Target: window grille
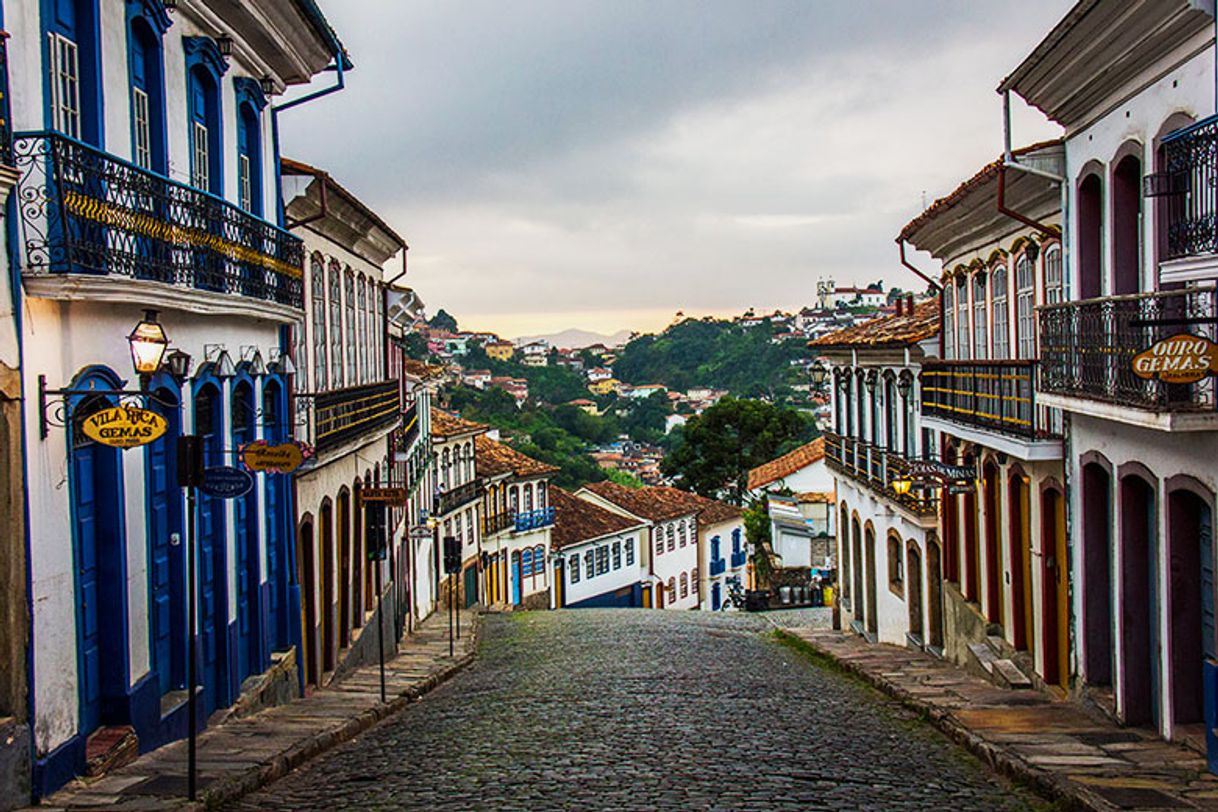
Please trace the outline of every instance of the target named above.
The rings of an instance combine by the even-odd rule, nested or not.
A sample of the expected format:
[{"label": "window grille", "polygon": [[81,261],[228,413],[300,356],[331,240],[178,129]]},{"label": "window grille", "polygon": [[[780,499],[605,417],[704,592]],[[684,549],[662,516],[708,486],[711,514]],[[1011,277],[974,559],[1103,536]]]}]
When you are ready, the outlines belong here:
[{"label": "window grille", "polygon": [[197,188],[205,191],[210,189],[209,164],[210,149],[208,128],[202,122],[192,122],[192,147],[193,159],[191,169],[191,184]]},{"label": "window grille", "polygon": [[77,139],[81,138],[81,118],[79,50],[75,42],[57,33],[50,33],[51,81],[53,124],[56,129],[68,136]]}]

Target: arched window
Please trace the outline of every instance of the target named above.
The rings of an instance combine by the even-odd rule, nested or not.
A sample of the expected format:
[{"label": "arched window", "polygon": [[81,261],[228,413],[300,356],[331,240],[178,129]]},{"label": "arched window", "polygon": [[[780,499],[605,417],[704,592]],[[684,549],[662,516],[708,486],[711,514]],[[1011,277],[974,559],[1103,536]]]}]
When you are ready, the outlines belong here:
[{"label": "arched window", "polygon": [[612,569],[616,570],[620,569],[622,564],[621,549],[621,543],[615,541],[612,546]]},{"label": "arched window", "polygon": [[890,591],[899,595],[903,594],[904,582],[904,560],[901,539],[894,533],[889,535],[887,542],[888,562],[888,578]]},{"label": "arched window", "polygon": [[571,555],[569,560],[568,567],[571,583],[578,583],[580,580],[580,557],[578,553]]},{"label": "arched window", "polygon": [[385,377],[384,363],[385,351],[385,334],[383,321],[384,317],[383,310],[383,292],[381,286],[374,282],[370,282],[370,293],[373,303],[373,331],[375,351],[372,366],[372,374],[375,380],[379,380]]},{"label": "arched window", "polygon": [[595,557],[593,551],[589,550],[585,555],[585,577],[588,579],[595,577]]},{"label": "arched window", "polygon": [[315,391],[325,391],[328,387],[327,351],[326,286],[324,265],[320,254],[314,254],[311,259],[311,279],[313,354],[313,370]]},{"label": "arched window", "polygon": [[343,386],[342,359],[342,304],[341,297],[342,291],[341,270],[337,262],[332,260],[329,265],[329,284],[328,289],[330,317],[330,371],[331,387],[337,389]]},{"label": "arched window", "polygon": [[677,600],[676,579],[670,576],[667,582],[668,601],[671,602]]},{"label": "arched window", "polygon": [[533,575],[533,552],[532,548],[526,548],[523,552],[521,558],[521,573],[522,577],[527,577]]},{"label": "arched window", "polygon": [[239,204],[241,208],[257,216],[262,216],[262,182],[260,117],[253,105],[244,101],[239,107],[237,121],[237,163]]},{"label": "arched window", "polygon": [[534,548],[534,569],[537,574],[541,574],[545,572],[545,554],[544,547],[539,545]]},{"label": "arched window", "polygon": [[369,327],[366,277],[361,273],[357,279],[358,315],[359,334],[358,339],[358,353],[359,381],[366,384],[369,380],[368,364],[372,350],[370,345],[371,339]]},{"label": "arched window", "polygon": [[655,538],[655,552],[656,556],[662,555],[665,551],[665,547],[663,535],[661,530],[658,528],[653,531]]},{"label": "arched window", "polygon": [[688,597],[689,589],[687,573],[683,572],[680,575],[680,597],[684,598]]},{"label": "arched window", "polygon": [[625,562],[628,567],[634,565],[634,542],[633,538],[628,538],[625,542]]},{"label": "arched window", "polygon": [[1079,285],[1078,294],[1080,299],[1089,299],[1101,296],[1103,272],[1102,253],[1104,224],[1103,219],[1103,185],[1099,175],[1090,172],[1080,181],[1078,189],[1078,233]]},{"label": "arched window", "polygon": [[1051,305],[1064,301],[1062,253],[1060,247],[1055,245],[1044,252],[1044,289],[1045,305]]},{"label": "arched window", "polygon": [[543,509],[547,507],[547,493],[546,489],[547,485],[546,481],[537,482],[537,504],[539,508]]},{"label": "arched window", "polygon": [[974,344],[973,354],[975,359],[984,359],[989,356],[988,307],[986,290],[987,280],[984,272],[978,272],[973,275],[972,287],[973,291],[973,322]]},{"label": "arched window", "polygon": [[526,482],[523,487],[524,508],[525,512],[531,512],[533,509],[533,490],[530,484]]},{"label": "arched window", "polygon": [[98,12],[96,0],[53,0],[50,15],[44,15],[48,47],[46,64],[49,70],[49,95],[47,99],[50,127],[69,136],[99,147],[102,141],[100,78],[100,50],[96,37]]},{"label": "arched window", "polygon": [[959,359],[966,360],[970,358],[969,314],[968,316],[969,300],[966,275],[962,274],[956,279],[957,327],[957,336],[956,347]]},{"label": "arched window", "polygon": [[142,4],[126,3],[129,18],[128,37],[131,100],[132,161],[142,168],[167,175],[164,99],[164,78],[161,34],[157,23],[141,12]]},{"label": "arched window", "polygon": [[698,570],[695,566],[690,572],[690,576],[691,590],[696,597],[699,593],[699,589]]},{"label": "arched window", "polygon": [[210,37],[194,36],[182,38],[187,64],[190,165],[191,185],[223,197],[223,154],[222,107],[220,93],[220,81],[228,66],[227,60],[221,55],[214,41]]},{"label": "arched window", "polygon": [[721,558],[720,549],[720,536],[716,535],[711,538],[710,545],[710,560],[712,563],[717,561]]},{"label": "arched window", "polygon": [[1008,306],[1008,287],[1007,270],[1005,265],[997,265],[991,273],[992,321],[993,347],[993,358],[998,359],[1005,359],[1009,358],[1010,348]]},{"label": "arched window", "polygon": [[898,414],[897,409],[898,401],[895,376],[889,369],[884,376],[884,400],[883,404],[884,414],[884,421],[885,449],[893,451],[898,450]]},{"label": "arched window", "polygon": [[678,541],[679,547],[683,548],[687,545],[686,530],[685,524],[683,522],[678,525]]},{"label": "arched window", "polygon": [[357,326],[355,284],[354,274],[351,268],[347,267],[344,274],[344,288],[346,323],[346,375],[345,380],[347,386],[355,385],[357,381],[358,370],[357,365]]},{"label": "arched window", "polygon": [[1036,354],[1035,282],[1034,278],[1033,261],[1026,251],[1019,258],[1016,263],[1016,294],[1018,357],[1022,359],[1034,359]]},{"label": "arched window", "polygon": [[445,491],[451,487],[450,472],[450,448],[443,448],[442,455],[441,480]]},{"label": "arched window", "polygon": [[943,321],[944,356],[946,360],[953,360],[955,356],[955,285],[944,285]]},{"label": "arched window", "polygon": [[847,503],[843,502],[840,508],[840,515],[838,529],[841,540],[839,556],[840,560],[841,576],[839,580],[842,601],[849,607],[851,579],[851,569],[850,552],[848,546],[847,528],[849,527],[849,515]]},{"label": "arched window", "polygon": [[674,527],[671,523],[667,525],[666,533],[667,539],[667,550],[671,552],[676,549],[675,540],[675,532]]},{"label": "arched window", "polygon": [[1114,170],[1112,180],[1112,211],[1113,291],[1114,295],[1125,295],[1139,292],[1141,288],[1141,223],[1142,163],[1138,155],[1130,154],[1121,159]]},{"label": "arched window", "polygon": [[520,510],[520,495],[518,486],[512,485],[509,491],[509,503],[510,509],[514,514]]}]

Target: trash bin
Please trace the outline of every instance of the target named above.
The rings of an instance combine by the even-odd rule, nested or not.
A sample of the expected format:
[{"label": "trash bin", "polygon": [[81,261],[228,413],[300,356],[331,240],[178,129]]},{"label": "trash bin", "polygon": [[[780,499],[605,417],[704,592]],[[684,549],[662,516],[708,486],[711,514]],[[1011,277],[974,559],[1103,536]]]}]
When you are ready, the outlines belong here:
[{"label": "trash bin", "polygon": [[822,601],[824,606],[832,606],[834,598],[834,591],[832,586],[825,586],[822,590]]},{"label": "trash bin", "polygon": [[791,587],[787,586],[780,587],[780,597],[782,605],[791,605]]}]

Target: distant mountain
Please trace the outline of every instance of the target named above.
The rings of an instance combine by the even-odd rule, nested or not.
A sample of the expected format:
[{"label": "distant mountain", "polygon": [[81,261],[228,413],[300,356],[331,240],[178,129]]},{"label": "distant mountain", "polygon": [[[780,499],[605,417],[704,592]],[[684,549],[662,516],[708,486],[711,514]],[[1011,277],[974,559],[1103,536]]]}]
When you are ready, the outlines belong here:
[{"label": "distant mountain", "polygon": [[623,330],[611,335],[605,335],[579,329],[568,329],[557,333],[551,334],[519,337],[515,339],[516,344],[521,344],[539,340],[545,340],[552,346],[560,348],[578,349],[600,343],[610,347],[627,341],[632,333],[628,330]]}]

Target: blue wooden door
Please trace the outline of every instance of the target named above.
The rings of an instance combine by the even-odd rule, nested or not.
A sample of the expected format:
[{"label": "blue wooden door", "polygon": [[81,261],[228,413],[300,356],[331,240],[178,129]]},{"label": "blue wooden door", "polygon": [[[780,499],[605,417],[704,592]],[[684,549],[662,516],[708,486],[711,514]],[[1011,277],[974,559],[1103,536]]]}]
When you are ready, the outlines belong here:
[{"label": "blue wooden door", "polygon": [[[260,575],[257,509],[255,488],[234,500],[236,537],[234,547],[235,551],[237,647],[236,653],[237,679],[238,684],[251,674],[261,672],[259,589]],[[235,387],[232,399],[233,444],[238,448],[254,439],[253,425],[254,409],[252,390],[247,382],[242,382]]]},{"label": "blue wooden door", "polygon": [[119,457],[117,450],[92,442],[81,431],[74,431],[72,458],[72,478],[77,591],[77,640],[79,683],[80,732],[87,735],[102,724],[124,721],[107,715],[105,699],[122,697],[126,691],[127,656],[126,633],[125,546],[123,542]]},{"label": "blue wooden door", "polygon": [[[198,497],[198,612],[200,673],[203,683],[203,702],[205,715],[228,705],[230,700],[228,659],[227,582],[225,539],[225,512],[223,500],[200,493]],[[209,384],[202,389],[195,402],[196,432],[203,437],[205,466],[223,465],[222,424],[220,410],[220,392]]]},{"label": "blue wooden door", "polygon": [[[167,421],[169,429],[162,437],[147,447],[146,472],[150,560],[150,633],[152,640],[152,669],[156,673],[161,695],[185,685],[186,603],[184,545],[180,492],[176,485],[176,442],[179,434],[178,410],[176,406],[156,408]],[[166,399],[173,396],[162,389],[159,396]]]},{"label": "blue wooden door", "polygon": [[717,582],[712,585],[712,611],[718,611],[721,606],[721,585]]},{"label": "blue wooden door", "polygon": [[519,605],[521,602],[521,563],[519,554],[513,554],[511,561],[511,600],[513,605]]}]

